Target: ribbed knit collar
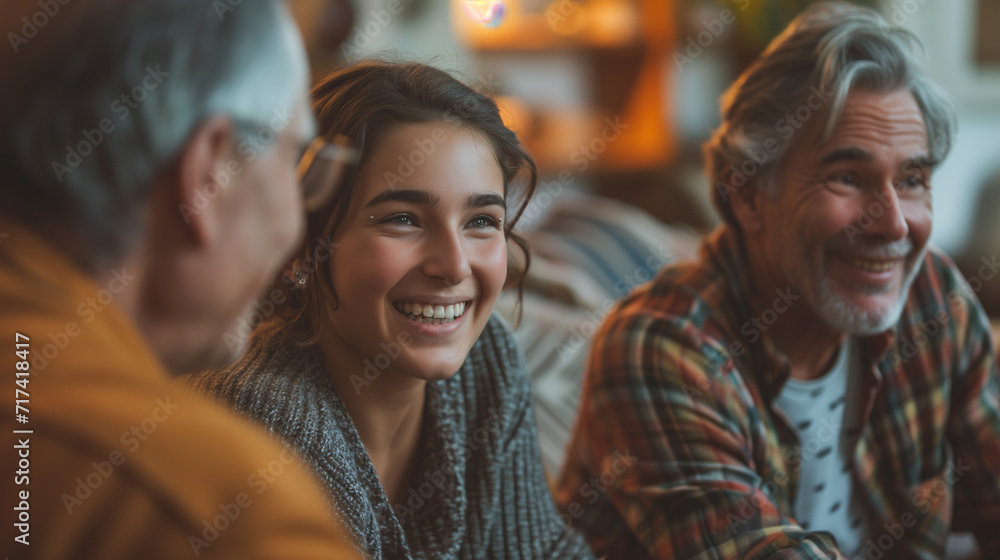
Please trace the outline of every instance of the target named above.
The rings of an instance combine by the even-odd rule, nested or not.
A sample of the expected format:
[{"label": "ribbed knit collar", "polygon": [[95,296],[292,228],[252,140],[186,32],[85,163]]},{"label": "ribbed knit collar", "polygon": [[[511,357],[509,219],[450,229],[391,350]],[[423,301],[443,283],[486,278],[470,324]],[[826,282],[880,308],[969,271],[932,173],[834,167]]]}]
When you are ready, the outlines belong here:
[{"label": "ribbed knit collar", "polygon": [[245,360],[231,374],[239,376],[240,400],[256,409],[269,424],[283,426],[284,436],[292,441],[317,469],[317,474],[335,498],[334,505],[343,523],[370,558],[376,559],[456,557],[462,542],[467,521],[466,478],[466,414],[459,377],[465,373],[466,366],[452,378],[427,384],[423,429],[413,479],[401,504],[390,504],[357,431],[316,347],[299,348],[278,329],[259,331]]}]

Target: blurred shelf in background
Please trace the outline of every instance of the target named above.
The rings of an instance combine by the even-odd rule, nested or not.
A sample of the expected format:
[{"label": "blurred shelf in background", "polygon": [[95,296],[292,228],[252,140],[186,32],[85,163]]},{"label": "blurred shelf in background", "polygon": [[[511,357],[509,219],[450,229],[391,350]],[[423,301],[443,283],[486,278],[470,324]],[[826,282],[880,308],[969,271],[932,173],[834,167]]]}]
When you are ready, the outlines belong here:
[{"label": "blurred shelf in background", "polygon": [[[673,0],[514,0],[502,2],[451,0],[451,20],[456,39],[477,56],[482,68],[496,71],[495,81],[505,86],[493,94],[511,108],[512,126],[537,159],[542,174],[555,176],[562,172],[593,173],[659,168],[669,162],[674,152],[673,127],[669,117],[669,57],[676,41]],[[545,92],[539,93],[526,76],[545,81]]]}]

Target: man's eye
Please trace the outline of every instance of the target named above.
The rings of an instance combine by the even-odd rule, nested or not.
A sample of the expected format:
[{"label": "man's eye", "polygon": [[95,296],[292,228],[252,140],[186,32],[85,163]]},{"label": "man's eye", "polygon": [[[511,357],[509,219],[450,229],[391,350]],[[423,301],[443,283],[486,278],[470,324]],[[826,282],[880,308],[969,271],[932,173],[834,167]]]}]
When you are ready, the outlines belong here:
[{"label": "man's eye", "polygon": [[911,190],[925,188],[926,186],[926,182],[922,176],[913,176],[905,179],[897,183],[897,188]]},{"label": "man's eye", "polygon": [[833,176],[833,180],[842,184],[856,186],[859,182],[857,178],[854,174],[848,173]]}]

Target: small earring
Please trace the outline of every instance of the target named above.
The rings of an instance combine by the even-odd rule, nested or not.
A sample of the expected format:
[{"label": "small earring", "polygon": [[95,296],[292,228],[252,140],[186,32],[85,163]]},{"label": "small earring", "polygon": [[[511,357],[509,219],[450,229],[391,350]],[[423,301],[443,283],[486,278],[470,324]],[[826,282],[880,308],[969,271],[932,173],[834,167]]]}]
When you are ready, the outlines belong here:
[{"label": "small earring", "polygon": [[370,219],[374,220],[375,217],[372,215],[370,215],[369,218]]},{"label": "small earring", "polygon": [[300,287],[304,287],[307,283],[307,275],[300,270],[296,270],[293,275],[293,278],[296,284]]}]

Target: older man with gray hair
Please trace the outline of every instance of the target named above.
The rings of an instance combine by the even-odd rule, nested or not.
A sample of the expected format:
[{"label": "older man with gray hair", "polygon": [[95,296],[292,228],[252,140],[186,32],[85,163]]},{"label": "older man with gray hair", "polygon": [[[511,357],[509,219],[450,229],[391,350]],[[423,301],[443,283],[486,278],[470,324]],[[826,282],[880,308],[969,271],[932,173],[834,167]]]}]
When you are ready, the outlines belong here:
[{"label": "older man with gray hair", "polygon": [[253,303],[303,236],[303,198],[295,172],[301,150],[312,140],[314,124],[307,103],[308,66],[299,32],[281,0],[192,0],[132,1],[5,0],[0,23],[10,45],[2,51],[0,139],[0,336],[5,342],[3,367],[8,395],[0,424],[6,437],[4,501],[2,554],[13,558],[78,559],[234,558],[321,559],[356,557],[310,478],[291,452],[219,406],[171,385],[171,375],[228,362],[242,352],[242,344],[225,342],[225,333],[239,333],[256,308]]},{"label": "older man with gray hair", "polygon": [[[723,122],[705,149],[717,206],[726,221],[705,243],[699,262],[673,266],[620,303],[595,338],[581,409],[558,499],[598,552],[613,558],[814,559],[936,559],[944,557],[949,532],[973,531],[985,558],[1000,558],[1000,388],[988,322],[978,301],[949,258],[927,245],[932,223],[931,174],[949,150],[955,126],[954,110],[943,90],[929,80],[914,53],[919,40],[869,9],[831,2],[808,9],[764,51],[723,97]],[[629,467],[613,469],[616,452],[629,455]]]}]

